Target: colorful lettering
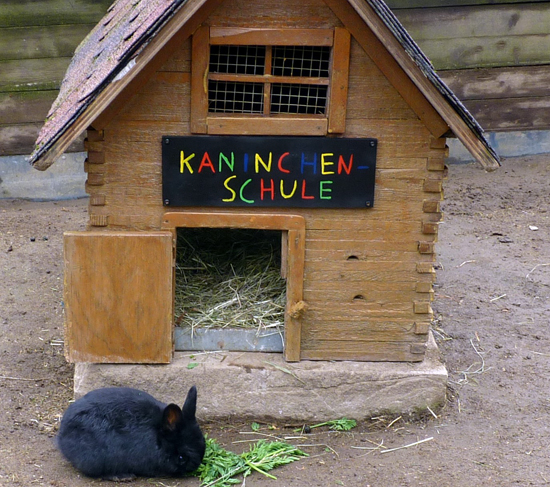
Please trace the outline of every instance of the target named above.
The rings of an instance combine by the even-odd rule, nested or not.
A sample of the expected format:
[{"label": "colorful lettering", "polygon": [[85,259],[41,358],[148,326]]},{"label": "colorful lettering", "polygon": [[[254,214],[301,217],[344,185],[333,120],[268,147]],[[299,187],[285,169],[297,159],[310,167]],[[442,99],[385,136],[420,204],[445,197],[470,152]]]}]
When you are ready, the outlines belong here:
[{"label": "colorful lettering", "polygon": [[220,152],[219,154],[219,158],[218,171],[222,173],[222,162],[232,171],[230,172],[234,172],[234,167],[235,161],[233,152],[231,152],[230,159]]},{"label": "colorful lettering", "polygon": [[306,154],[302,153],[301,160],[301,174],[304,174],[304,170],[305,166],[309,166],[313,167],[313,174],[317,174],[317,154],[312,155],[314,156],[314,157],[313,161],[308,161],[305,159],[305,155]]},{"label": "colorful lettering", "polygon": [[255,201],[246,199],[243,195],[244,188],[253,180],[251,179],[249,179],[243,183],[240,189],[239,195],[241,200],[246,203],[250,204],[254,204]]},{"label": "colorful lettering", "polygon": [[268,173],[271,172],[272,158],[272,152],[270,152],[269,155],[268,163],[266,164],[257,152],[255,155],[255,172],[259,174],[259,169],[260,163]]},{"label": "colorful lettering", "polygon": [[205,152],[201,161],[200,165],[198,169],[198,173],[202,172],[203,167],[207,167],[211,169],[212,173],[216,174],[215,173],[215,169],[213,165],[209,155],[208,152]]},{"label": "colorful lettering", "polygon": [[314,199],[314,196],[308,195],[306,195],[306,180],[303,180],[302,183],[302,190],[301,195],[302,199]]},{"label": "colorful lettering", "polygon": [[353,164],[353,154],[350,154],[349,164],[346,166],[343,156],[340,155],[338,161],[338,174],[342,174],[342,169],[349,175],[351,171]]},{"label": "colorful lettering", "polygon": [[194,153],[189,156],[186,158],[184,154],[184,151],[180,151],[180,173],[184,173],[184,167],[187,167],[190,174],[193,174],[193,170],[190,164],[189,163],[190,160],[195,157]]},{"label": "colorful lettering", "polygon": [[[278,168],[280,172],[287,173],[287,174],[291,172],[289,171],[291,170],[285,169],[282,167],[282,163],[283,159],[289,155],[289,152],[284,152],[286,153],[282,154],[278,160]],[[282,184],[282,181],[281,182]]]},{"label": "colorful lettering", "polygon": [[321,174],[324,175],[330,175],[334,174],[334,171],[329,171],[326,166],[330,166],[334,165],[334,162],[326,159],[326,158],[331,157],[335,154],[332,153],[323,153],[321,156]]},{"label": "colorful lettering", "polygon": [[284,182],[281,178],[280,185],[280,190],[281,196],[285,199],[287,199],[292,198],[292,197],[296,191],[297,187],[297,180],[294,180],[293,188],[291,193],[287,195],[284,191]]},{"label": "colorful lettering", "polygon": [[324,180],[326,181],[320,181],[319,188],[319,195],[320,199],[324,199],[329,200],[333,197],[329,194],[328,194],[325,197],[325,193],[330,193],[333,191],[330,187],[326,188],[324,187],[327,185],[332,185],[333,181],[329,180]]},{"label": "colorful lettering", "polygon": [[233,179],[238,177],[236,175],[232,175],[234,176],[231,176],[224,181],[224,186],[227,190],[231,192],[232,194],[231,198],[222,199],[223,202],[232,202],[234,201],[236,196],[236,192],[231,188],[229,186],[229,182],[232,178]]},{"label": "colorful lettering", "polygon": [[263,177],[260,181],[260,198],[263,202],[264,198],[264,193],[267,192],[271,193],[271,199],[273,202],[275,194],[274,183],[273,179],[270,179],[270,185],[267,189],[264,184],[264,180]]}]

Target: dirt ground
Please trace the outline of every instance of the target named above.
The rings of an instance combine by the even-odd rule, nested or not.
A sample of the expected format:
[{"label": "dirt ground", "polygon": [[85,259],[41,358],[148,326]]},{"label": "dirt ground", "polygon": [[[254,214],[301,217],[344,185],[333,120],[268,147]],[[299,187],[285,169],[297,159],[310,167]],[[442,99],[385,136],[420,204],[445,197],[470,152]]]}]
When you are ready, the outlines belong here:
[{"label": "dirt ground", "polygon": [[[550,484],[550,335],[549,331],[550,311],[550,155],[506,160],[498,172],[487,174],[476,165],[452,165],[445,190],[444,219],[439,236],[434,331],[449,372],[449,392],[447,405],[420,418],[381,416],[362,423],[349,433],[333,433],[320,428],[301,439],[290,427],[263,425],[259,433],[251,434],[251,424],[204,424],[204,430],[234,452],[247,448],[247,442],[270,434],[301,446],[311,456],[272,472],[279,478],[273,481],[256,473],[246,479],[246,486],[360,486],[385,487],[408,486],[452,487],[491,486],[540,486]],[[62,232],[85,228],[87,201],[39,202],[0,200],[0,267],[2,286],[0,290],[0,485],[68,487],[113,484],[83,478],[59,455],[52,442],[61,415],[72,396],[72,367],[63,359]],[[130,484],[138,486],[199,486],[197,478],[179,479],[141,479]]]}]

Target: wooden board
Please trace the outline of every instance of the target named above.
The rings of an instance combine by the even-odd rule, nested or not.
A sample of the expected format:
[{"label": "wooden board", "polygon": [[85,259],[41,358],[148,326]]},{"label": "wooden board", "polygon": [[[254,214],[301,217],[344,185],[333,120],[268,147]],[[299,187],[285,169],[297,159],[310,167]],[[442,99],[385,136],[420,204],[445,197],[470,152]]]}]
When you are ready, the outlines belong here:
[{"label": "wooden board", "polygon": [[550,2],[535,3],[465,6],[446,8],[397,10],[396,15],[413,38],[428,57],[437,70],[483,67],[510,66],[541,64],[550,63],[550,34],[548,30],[550,23]]},{"label": "wooden board", "polygon": [[100,20],[112,2],[111,0],[33,0],[29,1],[3,1],[0,11],[0,25],[3,27],[21,27],[41,25],[83,24],[94,24]]},{"label": "wooden board", "polygon": [[550,78],[550,65],[532,66],[486,69],[458,70],[444,71],[440,73],[442,78],[448,85],[463,101],[466,106],[486,130],[496,131],[509,130],[537,130],[550,128],[550,112],[547,108],[550,104],[550,86],[548,82]]},{"label": "wooden board", "polygon": [[62,25],[33,26],[5,29],[0,28],[0,61],[11,60],[54,58],[59,57],[72,57],[76,47],[94,26],[95,22],[90,24]]},{"label": "wooden board", "polygon": [[[28,155],[32,150],[41,127],[42,122],[35,122],[36,123],[12,124],[0,125],[0,156],[15,155]],[[69,146],[68,151],[75,152],[83,150],[83,136],[78,138]]]},{"label": "wooden board", "polygon": [[46,91],[33,91],[9,93],[0,93],[0,126],[7,125],[13,125],[29,123],[43,123],[57,94],[57,90],[48,90]]},{"label": "wooden board", "polygon": [[66,316],[66,331],[65,335],[66,357],[71,362],[120,363],[169,363],[172,355],[172,319],[173,297],[172,274],[172,232],[90,232],[67,232],[64,237],[65,282],[64,297]]},{"label": "wooden board", "polygon": [[39,89],[50,89],[54,88],[58,89],[71,60],[71,57],[58,57],[60,58],[10,60],[0,62],[0,92],[6,92],[27,91]]}]

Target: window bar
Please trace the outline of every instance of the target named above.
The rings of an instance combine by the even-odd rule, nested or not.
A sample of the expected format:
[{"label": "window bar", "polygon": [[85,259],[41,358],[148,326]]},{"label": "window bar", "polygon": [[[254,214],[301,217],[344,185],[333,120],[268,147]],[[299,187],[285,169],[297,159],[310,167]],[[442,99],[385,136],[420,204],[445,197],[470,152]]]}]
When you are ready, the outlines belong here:
[{"label": "window bar", "polygon": [[[271,82],[264,82],[264,106],[263,115],[270,115],[271,111]],[[272,64],[272,46],[267,46],[266,45],[264,74],[271,74]]]}]

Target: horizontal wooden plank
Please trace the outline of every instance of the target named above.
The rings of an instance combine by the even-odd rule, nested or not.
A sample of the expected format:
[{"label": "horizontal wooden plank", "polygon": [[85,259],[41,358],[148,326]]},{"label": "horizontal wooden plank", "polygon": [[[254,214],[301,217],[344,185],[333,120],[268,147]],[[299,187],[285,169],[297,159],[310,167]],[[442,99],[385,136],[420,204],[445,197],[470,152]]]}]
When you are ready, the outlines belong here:
[{"label": "horizontal wooden plank", "polygon": [[40,123],[28,123],[30,124],[0,126],[0,156],[17,155],[28,155],[32,152],[34,145],[42,124]]},{"label": "horizontal wooden plank", "polygon": [[497,100],[470,100],[465,102],[465,105],[478,121],[486,130],[503,131],[546,130],[550,129],[550,97],[539,97],[525,98],[512,98]]},{"label": "horizontal wooden plank", "polygon": [[259,29],[227,27],[213,27],[210,28],[210,44],[215,45],[224,45],[228,44],[237,45],[285,45],[324,46],[333,46],[334,34],[333,29],[273,29],[267,28]]},{"label": "horizontal wooden plank", "polygon": [[72,57],[76,48],[93,27],[96,24],[82,24],[80,25],[60,25],[38,26],[14,28],[0,28],[0,61],[41,58]]},{"label": "horizontal wooden plank", "polygon": [[366,261],[358,260],[334,261],[308,261],[306,265],[306,273],[314,272],[329,271],[340,272],[343,274],[364,272],[365,273],[376,273],[390,271],[398,273],[403,272],[410,272],[416,275],[416,261]]},{"label": "horizontal wooden plank", "polygon": [[530,66],[522,67],[451,71],[442,71],[442,77],[463,101],[465,105],[486,130],[502,131],[509,130],[542,130],[550,128],[550,115],[548,109],[550,101],[550,85],[548,81],[550,74],[550,66]]},{"label": "horizontal wooden plank", "polygon": [[550,96],[550,64],[541,66],[521,66],[486,69],[470,69],[443,71],[439,73],[443,80],[462,101],[530,97],[537,97]]},{"label": "horizontal wooden plank", "polygon": [[[334,230],[328,229],[320,230],[314,229],[308,230],[308,240],[327,240],[338,241],[339,239],[344,240],[384,241],[388,243],[389,248],[393,248],[393,243],[406,241],[415,242],[420,240],[425,241],[434,241],[434,235],[424,235],[419,228],[414,229],[414,225],[403,225],[398,230],[384,222],[380,222],[380,226],[375,224],[369,229],[363,230],[363,229]],[[384,227],[389,230],[383,231]]]},{"label": "horizontal wooden plank", "polygon": [[242,116],[238,117],[224,116],[212,116],[207,117],[208,133],[214,135],[232,135],[236,134],[249,135],[286,135],[290,134],[307,136],[312,135],[323,136],[327,134],[327,119],[314,116],[281,116],[266,118],[260,116],[256,117]]},{"label": "horizontal wooden plank", "polygon": [[[419,353],[411,353],[412,342],[381,342],[342,341],[302,340],[301,358],[304,360],[345,360],[368,361],[404,361],[411,362],[423,360],[425,354]],[[426,340],[419,340],[418,344],[423,344]]]},{"label": "horizontal wooden plank", "polygon": [[[0,126],[0,156],[15,155],[28,155],[33,151],[38,134],[42,126],[42,123],[26,123],[28,124]],[[83,135],[75,140],[68,148],[66,152],[79,152],[83,151]]]},{"label": "horizontal wooden plank", "polygon": [[[384,235],[389,232],[413,233],[422,228],[422,223],[418,221],[401,220],[389,221],[374,220],[369,218],[368,215],[362,215],[358,214],[356,219],[350,218],[340,218],[336,219],[316,217],[308,218],[307,226],[308,230],[342,230],[343,232],[349,232],[351,228],[353,232],[362,230],[367,231],[380,232],[380,235]],[[346,238],[344,234],[342,238]],[[353,234],[348,234],[348,237]]]},{"label": "horizontal wooden plank", "polygon": [[419,39],[418,43],[433,64],[436,70],[441,70],[465,68],[482,68],[550,63],[550,34],[535,34],[515,37],[498,36],[492,37],[460,37],[445,39]]},{"label": "horizontal wooden plank", "polygon": [[[409,293],[420,289],[424,291],[428,288],[426,283],[430,283],[430,281],[421,281],[419,275],[419,281],[401,281],[344,281],[340,282],[330,281],[317,281],[309,280],[304,283],[304,289],[309,292],[318,291],[323,291],[328,293],[329,295],[337,289],[341,289],[346,291],[360,290],[357,292],[362,292],[371,293],[380,294],[385,292],[390,293]],[[422,296],[427,295],[428,291],[419,293]]]},{"label": "horizontal wooden plank", "polygon": [[58,92],[54,90],[38,91],[7,93],[0,93],[0,126],[30,123],[43,123]]},{"label": "horizontal wooden plank", "polygon": [[232,27],[236,25],[249,26],[253,18],[255,28],[304,28],[304,18],[308,19],[308,28],[324,28],[341,25],[338,20],[329,8],[315,0],[290,0],[280,3],[263,0],[252,2],[240,0],[227,0],[211,14],[208,20],[209,25]]},{"label": "horizontal wooden plank", "polygon": [[430,274],[420,274],[406,270],[397,271],[387,270],[379,270],[366,273],[362,271],[349,271],[345,272],[335,270],[331,271],[317,270],[308,271],[307,261],[306,266],[305,279],[313,281],[353,282],[363,281],[368,282],[432,282],[435,277]]},{"label": "horizontal wooden plank", "polygon": [[550,35],[547,27],[550,22],[550,3],[543,2],[518,5],[508,4],[425,9],[396,10],[399,19],[438,70],[471,67],[509,66],[525,64],[542,64],[550,62]]},{"label": "horizontal wooden plank", "polygon": [[334,286],[330,291],[324,290],[308,290],[304,291],[304,299],[309,305],[322,307],[326,304],[337,306],[343,305],[356,306],[358,310],[384,309],[389,310],[405,310],[409,311],[414,302],[420,302],[421,299],[428,304],[432,301],[429,293],[420,294],[413,291],[408,292],[400,291],[371,291],[367,285],[362,286],[355,284],[355,290],[352,285],[348,285],[345,290],[338,286]]},{"label": "horizontal wooden plank", "polygon": [[38,59],[13,60],[0,62],[0,92],[13,91],[26,91],[33,90],[58,89],[64,76],[71,59],[70,57],[62,57],[58,58]]},{"label": "horizontal wooden plank", "polygon": [[[433,262],[435,256],[423,255],[419,254],[413,243],[409,246],[413,251],[408,251],[384,249],[375,249],[367,244],[363,245],[359,245],[355,242],[346,241],[352,244],[349,249],[344,249],[336,242],[327,242],[326,249],[318,250],[310,248],[306,248],[306,260],[310,262],[321,261],[325,261],[342,262],[348,260],[375,261],[420,261]],[[313,241],[309,241],[310,246]],[[332,244],[332,248],[328,247]]]},{"label": "horizontal wooden plank", "polygon": [[0,9],[0,26],[10,27],[38,25],[83,24],[95,24],[103,17],[112,1],[110,0],[36,0],[28,1],[4,0]]},{"label": "horizontal wooden plank", "polygon": [[317,323],[303,327],[302,335],[302,339],[307,342],[320,340],[325,341],[344,341],[379,342],[383,341],[388,342],[394,341],[413,342],[417,343],[419,339],[415,332],[416,327],[414,322],[410,321],[404,321],[372,320],[366,319],[361,322],[335,322]]}]

